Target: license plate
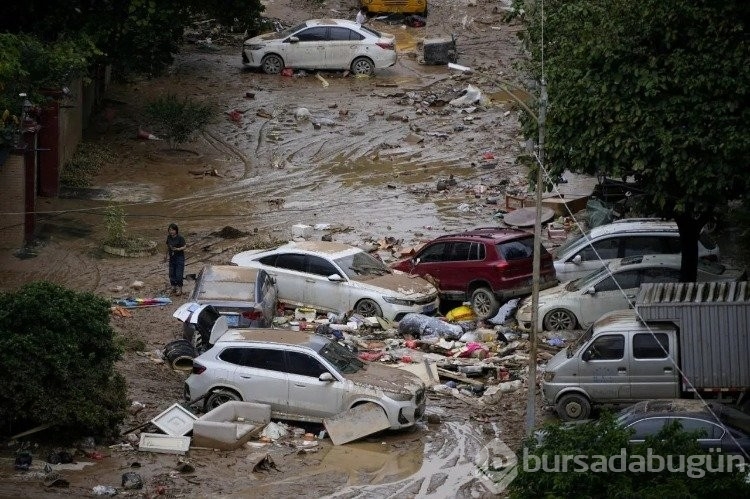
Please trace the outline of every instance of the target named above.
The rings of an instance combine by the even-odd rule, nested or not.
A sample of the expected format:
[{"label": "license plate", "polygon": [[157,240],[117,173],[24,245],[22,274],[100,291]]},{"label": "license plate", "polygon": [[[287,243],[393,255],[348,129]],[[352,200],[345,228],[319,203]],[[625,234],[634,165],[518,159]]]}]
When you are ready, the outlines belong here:
[{"label": "license plate", "polygon": [[230,314],[232,315],[224,315],[225,318],[226,316],[228,327],[237,327],[239,324],[239,315],[235,314]]},{"label": "license plate", "polygon": [[438,307],[434,304],[430,304],[423,307],[422,313],[426,314],[434,312],[437,308]]}]

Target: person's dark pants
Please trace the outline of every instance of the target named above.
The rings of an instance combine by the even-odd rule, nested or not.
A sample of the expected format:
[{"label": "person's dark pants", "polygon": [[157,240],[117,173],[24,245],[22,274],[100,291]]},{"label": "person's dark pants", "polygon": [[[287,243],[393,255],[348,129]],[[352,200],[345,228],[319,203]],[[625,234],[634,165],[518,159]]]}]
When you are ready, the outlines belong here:
[{"label": "person's dark pants", "polygon": [[176,287],[183,287],[183,280],[185,259],[184,254],[172,254],[169,259],[169,277],[171,286]]}]

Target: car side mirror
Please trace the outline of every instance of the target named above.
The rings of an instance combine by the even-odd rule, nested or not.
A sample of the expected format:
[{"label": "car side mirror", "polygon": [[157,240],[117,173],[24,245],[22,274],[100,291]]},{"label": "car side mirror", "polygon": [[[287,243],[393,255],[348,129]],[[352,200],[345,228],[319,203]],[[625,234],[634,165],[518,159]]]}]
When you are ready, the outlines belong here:
[{"label": "car side mirror", "polygon": [[330,372],[325,372],[320,375],[318,379],[321,381],[326,382],[331,382],[335,380]]},{"label": "car side mirror", "polygon": [[332,282],[340,282],[344,281],[343,277],[342,277],[338,274],[332,274],[328,276],[327,279]]},{"label": "car side mirror", "polygon": [[293,36],[288,39],[288,41],[291,43],[297,43],[299,42],[299,38],[295,36]]},{"label": "car side mirror", "polygon": [[581,359],[586,362],[590,360],[592,357],[592,351],[589,349],[585,350],[581,356]]},{"label": "car side mirror", "polygon": [[594,295],[596,294],[596,290],[594,287],[590,287],[585,290],[584,294],[590,295]]},{"label": "car side mirror", "polygon": [[582,262],[582,258],[580,254],[577,254],[572,258],[571,262],[577,265],[581,263]]},{"label": "car side mirror", "polygon": [[412,261],[413,265],[417,265],[421,262],[421,258],[420,257],[416,257],[412,259]]}]

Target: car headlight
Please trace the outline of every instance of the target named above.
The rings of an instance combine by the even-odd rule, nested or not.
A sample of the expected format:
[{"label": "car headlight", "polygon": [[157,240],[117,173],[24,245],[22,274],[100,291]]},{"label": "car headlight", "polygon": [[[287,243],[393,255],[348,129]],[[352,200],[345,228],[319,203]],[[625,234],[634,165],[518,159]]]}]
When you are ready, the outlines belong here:
[{"label": "car headlight", "polygon": [[401,402],[412,400],[413,396],[415,395],[411,393],[399,392],[388,392],[387,395],[390,398],[396,401],[403,401]]},{"label": "car headlight", "polygon": [[264,45],[254,44],[246,44],[248,45],[244,45],[245,50],[256,51],[256,50],[260,50],[264,48]]},{"label": "car headlight", "polygon": [[382,296],[383,300],[388,303],[398,305],[409,306],[413,306],[414,302],[410,300],[406,300],[388,296]]},{"label": "car headlight", "polygon": [[544,372],[542,377],[545,382],[552,382],[555,376],[555,373],[550,371],[545,371],[547,372]]}]

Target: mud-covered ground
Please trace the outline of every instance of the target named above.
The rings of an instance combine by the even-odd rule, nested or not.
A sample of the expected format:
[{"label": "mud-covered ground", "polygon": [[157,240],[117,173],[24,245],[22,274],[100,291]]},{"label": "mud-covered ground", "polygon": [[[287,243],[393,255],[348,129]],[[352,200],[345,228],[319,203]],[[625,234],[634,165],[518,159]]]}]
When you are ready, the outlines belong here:
[{"label": "mud-covered ground", "polygon": [[[166,77],[113,86],[85,138],[113,151],[116,158],[94,178],[92,188],[38,201],[39,242],[33,258],[17,258],[13,248],[0,249],[0,290],[13,289],[27,282],[43,279],[110,298],[159,296],[167,291],[168,281],[161,254],[134,259],[111,257],[100,250],[104,235],[103,208],[114,202],[126,208],[129,233],[163,243],[168,223],[177,222],[188,242],[186,274],[196,273],[205,262],[226,263],[236,251],[290,238],[295,223],[331,225],[314,235],[331,234],[335,241],[367,245],[391,236],[405,247],[449,231],[474,226],[495,225],[506,194],[518,195],[527,191],[526,170],[515,161],[523,148],[514,101],[504,89],[504,81],[515,81],[513,64],[520,56],[516,22],[504,22],[504,2],[432,1],[427,26],[419,29],[373,20],[376,29],[396,34],[400,56],[398,64],[369,78],[353,78],[334,72],[292,77],[271,76],[241,68],[241,37],[220,37],[208,48],[188,43]],[[495,436],[516,448],[523,436],[526,388],[507,396],[496,406],[482,410],[448,395],[431,394],[427,409],[440,423],[420,424],[411,431],[381,435],[336,448],[323,439],[316,452],[306,453],[289,444],[267,446],[278,469],[253,473],[248,448],[226,453],[192,449],[186,457],[195,471],[178,472],[178,456],[98,448],[106,457],[79,471],[60,470],[71,487],[62,489],[43,486],[42,448],[30,473],[15,473],[9,451],[1,455],[0,496],[90,495],[95,485],[119,486],[124,471],[139,472],[147,486],[136,494],[196,497],[217,496],[453,497],[477,497],[489,493],[473,475],[475,455]],[[171,306],[133,310],[130,317],[112,316],[113,327],[128,340],[128,350],[117,367],[127,379],[129,399],[145,404],[144,410],[126,420],[123,430],[136,428],[182,398],[183,374],[171,370],[158,359],[161,348],[180,333],[179,323],[170,315],[185,297],[175,297]],[[142,112],[144,102],[167,91],[209,102],[220,111],[211,126],[179,151],[169,151],[163,141],[137,140],[138,129],[150,131]],[[323,4],[298,0],[270,0],[266,14],[289,24],[316,17],[354,18],[357,1],[332,0]],[[466,74],[440,66],[420,65],[419,40],[455,35],[460,54],[458,62],[474,70]],[[464,111],[446,105],[472,83],[487,97],[486,104]],[[438,192],[436,183],[452,174],[458,184]],[[294,112],[303,106],[313,118],[297,121]],[[133,281],[143,281],[141,290],[130,288]]]}]

